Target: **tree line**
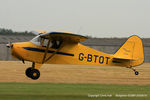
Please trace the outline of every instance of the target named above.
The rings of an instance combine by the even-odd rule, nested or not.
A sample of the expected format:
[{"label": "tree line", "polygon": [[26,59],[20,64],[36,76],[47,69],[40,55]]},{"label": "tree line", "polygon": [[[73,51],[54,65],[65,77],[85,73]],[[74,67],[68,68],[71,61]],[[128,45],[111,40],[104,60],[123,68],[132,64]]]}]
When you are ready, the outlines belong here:
[{"label": "tree line", "polygon": [[[0,35],[35,35],[31,32],[26,31],[22,32],[18,32],[14,31],[11,29],[0,28]],[[90,38],[94,38],[92,36],[88,35],[86,35],[86,37]]]},{"label": "tree line", "polygon": [[0,35],[33,35],[32,32],[25,31],[23,32],[18,32],[14,31],[11,29],[0,28]]}]

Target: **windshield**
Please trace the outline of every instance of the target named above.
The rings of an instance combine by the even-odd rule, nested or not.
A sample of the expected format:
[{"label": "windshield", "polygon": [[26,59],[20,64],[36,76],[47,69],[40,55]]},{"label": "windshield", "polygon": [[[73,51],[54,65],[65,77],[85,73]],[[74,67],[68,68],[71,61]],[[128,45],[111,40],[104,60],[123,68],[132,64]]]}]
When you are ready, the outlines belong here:
[{"label": "windshield", "polygon": [[40,35],[39,35],[35,37],[29,42],[31,42],[36,45],[40,46],[41,44],[41,39]]}]

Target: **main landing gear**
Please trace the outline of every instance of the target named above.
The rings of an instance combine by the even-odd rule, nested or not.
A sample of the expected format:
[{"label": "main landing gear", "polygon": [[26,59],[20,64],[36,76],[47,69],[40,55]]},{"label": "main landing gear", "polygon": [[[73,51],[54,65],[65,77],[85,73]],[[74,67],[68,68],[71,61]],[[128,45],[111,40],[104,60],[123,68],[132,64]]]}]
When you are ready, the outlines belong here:
[{"label": "main landing gear", "polygon": [[135,68],[130,67],[130,69],[132,69],[135,73],[135,75],[139,75],[139,72],[134,69]]},{"label": "main landing gear", "polygon": [[34,64],[33,62],[32,67],[27,68],[25,72],[26,76],[34,80],[38,79],[40,77],[40,73],[38,69],[35,69],[35,62]]}]

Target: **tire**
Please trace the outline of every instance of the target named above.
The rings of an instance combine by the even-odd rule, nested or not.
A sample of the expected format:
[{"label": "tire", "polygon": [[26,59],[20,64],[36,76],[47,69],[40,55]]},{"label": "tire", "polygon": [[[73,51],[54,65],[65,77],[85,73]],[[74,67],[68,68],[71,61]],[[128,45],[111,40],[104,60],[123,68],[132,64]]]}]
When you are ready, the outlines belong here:
[{"label": "tire", "polygon": [[135,75],[139,75],[139,72],[137,71],[135,71]]},{"label": "tire", "polygon": [[30,74],[32,70],[32,68],[30,67],[28,68],[27,68],[25,72],[26,76],[30,78]]},{"label": "tire", "polygon": [[35,69],[31,69],[33,70],[30,72],[30,78],[34,80],[38,79],[40,77],[40,73],[39,70]]}]

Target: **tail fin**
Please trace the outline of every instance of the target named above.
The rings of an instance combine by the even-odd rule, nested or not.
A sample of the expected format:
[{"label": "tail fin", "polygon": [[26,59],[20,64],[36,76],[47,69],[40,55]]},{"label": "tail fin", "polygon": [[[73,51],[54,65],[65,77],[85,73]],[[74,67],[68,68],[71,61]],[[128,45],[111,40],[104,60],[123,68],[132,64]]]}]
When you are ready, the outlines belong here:
[{"label": "tail fin", "polygon": [[139,37],[134,35],[135,36],[132,36],[129,38],[128,39],[122,46],[114,55],[115,60],[116,59],[119,59],[127,61],[127,60],[130,61],[130,66],[136,66],[142,64],[144,61],[144,57],[143,46],[142,41]]}]

